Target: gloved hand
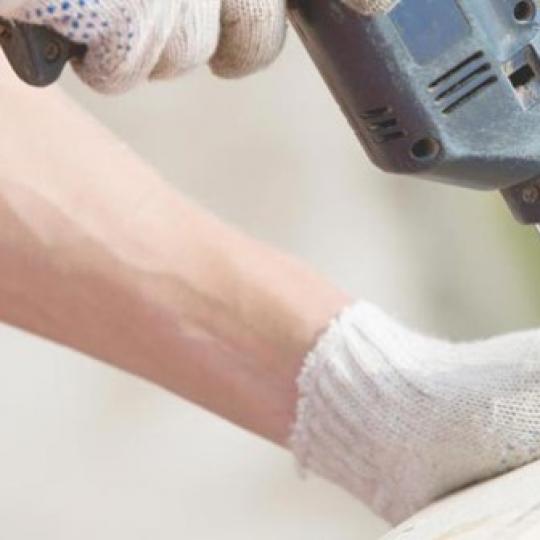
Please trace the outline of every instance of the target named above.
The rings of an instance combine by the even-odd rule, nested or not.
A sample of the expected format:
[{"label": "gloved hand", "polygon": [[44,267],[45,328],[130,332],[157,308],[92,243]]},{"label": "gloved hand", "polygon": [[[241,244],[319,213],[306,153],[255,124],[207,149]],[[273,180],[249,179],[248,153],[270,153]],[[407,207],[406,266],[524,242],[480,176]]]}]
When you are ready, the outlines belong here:
[{"label": "gloved hand", "polygon": [[436,499],[466,485],[495,476],[540,458],[540,332],[536,330],[470,343],[455,344],[423,336],[407,329],[370,304],[360,303],[348,309],[332,323],[308,358],[299,380],[299,400],[297,421],[290,441],[291,447],[302,465],[341,485],[362,499],[373,509],[391,522],[399,522]]},{"label": "gloved hand", "polygon": [[37,24],[44,24],[75,41],[88,44],[88,52],[83,62],[75,66],[82,78],[93,87],[104,92],[116,92],[125,91],[144,79],[173,77],[207,61],[215,73],[224,77],[236,77],[250,73],[270,63],[280,51],[285,36],[285,0],[0,0],[0,16]]}]

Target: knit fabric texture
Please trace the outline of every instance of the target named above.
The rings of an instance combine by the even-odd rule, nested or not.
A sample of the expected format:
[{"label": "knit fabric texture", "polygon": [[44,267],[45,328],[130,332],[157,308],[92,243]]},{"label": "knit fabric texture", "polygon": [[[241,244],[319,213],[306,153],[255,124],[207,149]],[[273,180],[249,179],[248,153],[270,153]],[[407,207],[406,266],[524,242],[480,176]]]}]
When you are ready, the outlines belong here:
[{"label": "knit fabric texture", "polygon": [[88,45],[88,52],[84,60],[75,66],[83,79],[97,90],[113,93],[127,90],[144,80],[175,77],[201,64],[209,63],[215,73],[224,77],[238,77],[255,71],[271,62],[281,49],[285,33],[285,0],[129,0],[27,0],[0,0],[0,15],[51,27],[74,41]]},{"label": "knit fabric texture", "polygon": [[370,304],[360,303],[343,312],[330,326],[308,357],[298,381],[299,393],[297,420],[291,435],[290,445],[302,468],[313,471],[342,486],[360,498],[382,517],[397,524],[436,499],[466,485],[504,473],[540,457],[540,331],[528,331],[471,343],[454,344],[425,336],[407,329]]},{"label": "knit fabric texture", "polygon": [[400,0],[343,0],[343,2],[357,11],[361,14],[367,16],[374,16],[383,13],[387,12]]}]

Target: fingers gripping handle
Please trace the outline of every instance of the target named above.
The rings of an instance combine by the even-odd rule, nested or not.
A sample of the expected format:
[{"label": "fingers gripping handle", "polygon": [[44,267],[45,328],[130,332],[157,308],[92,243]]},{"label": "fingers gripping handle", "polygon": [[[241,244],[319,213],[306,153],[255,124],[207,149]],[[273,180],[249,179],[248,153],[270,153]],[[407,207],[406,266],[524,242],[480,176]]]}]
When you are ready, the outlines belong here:
[{"label": "fingers gripping handle", "polygon": [[50,85],[58,80],[67,62],[73,58],[82,58],[86,51],[86,46],[74,43],[49,28],[20,22],[13,22],[0,18],[0,43],[10,64],[18,76],[25,82],[33,86],[42,87]]}]

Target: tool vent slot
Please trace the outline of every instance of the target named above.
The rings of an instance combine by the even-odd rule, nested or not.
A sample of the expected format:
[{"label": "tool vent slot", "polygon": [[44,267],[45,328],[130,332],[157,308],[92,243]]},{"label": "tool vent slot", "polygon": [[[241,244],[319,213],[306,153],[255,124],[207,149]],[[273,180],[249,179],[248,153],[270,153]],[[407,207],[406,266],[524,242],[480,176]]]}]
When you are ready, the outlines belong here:
[{"label": "tool vent slot", "polygon": [[406,132],[400,127],[391,107],[380,107],[364,111],[360,116],[372,139],[376,143],[381,144],[406,137]]},{"label": "tool vent slot", "polygon": [[490,63],[486,60],[483,51],[478,51],[455,66],[433,81],[429,86],[430,91],[435,93],[435,103],[441,107],[444,114],[449,114],[466,103],[498,80],[494,72]]},{"label": "tool vent slot", "polygon": [[452,78],[455,74],[459,72],[470,64],[484,57],[484,53],[481,51],[479,51],[474,54],[452,68],[431,83],[430,86],[431,89],[435,88],[448,79]]}]

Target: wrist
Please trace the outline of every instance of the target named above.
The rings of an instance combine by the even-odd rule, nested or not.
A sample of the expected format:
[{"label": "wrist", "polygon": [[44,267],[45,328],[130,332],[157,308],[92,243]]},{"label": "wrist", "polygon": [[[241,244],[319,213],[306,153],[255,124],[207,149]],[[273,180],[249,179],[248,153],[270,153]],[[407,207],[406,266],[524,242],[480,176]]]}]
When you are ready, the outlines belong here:
[{"label": "wrist", "polygon": [[285,443],[294,419],[297,395],[296,380],[306,355],[330,321],[348,302],[347,297],[326,280],[305,267],[302,263],[244,235],[185,200],[172,190],[165,189],[139,208],[136,221],[130,223],[127,238],[118,231],[110,231],[110,237],[120,236],[121,240],[108,248],[111,261],[99,263],[96,272],[104,284],[102,303],[111,307],[111,290],[115,299],[111,321],[124,320],[123,328],[109,339],[108,360],[123,368],[136,373],[277,442]]},{"label": "wrist", "polygon": [[[141,295],[168,327],[177,329],[160,342],[149,336],[151,346],[158,346],[149,356],[158,356],[166,365],[164,380],[158,381],[176,392],[215,411],[222,411],[230,405],[211,401],[232,392],[236,395],[235,410],[224,414],[230,419],[284,445],[295,416],[297,394],[296,381],[306,355],[334,316],[349,302],[348,298],[325,279],[305,267],[302,263],[250,238],[223,224],[202,210],[179,200],[167,220],[163,212],[151,214],[161,216],[155,243],[148,235],[145,240],[158,251],[152,258],[157,270],[145,282]],[[203,372],[209,374],[216,380],[216,390],[208,403],[208,392],[203,397],[197,396],[197,380]],[[166,233],[161,227],[170,231],[197,231],[196,238],[168,243],[167,250],[156,240],[166,238]],[[185,373],[194,365],[179,358],[178,351],[187,349],[199,357],[196,372]],[[235,362],[226,361],[227,356],[234,356]],[[237,369],[232,373],[229,365],[235,365]]]}]

